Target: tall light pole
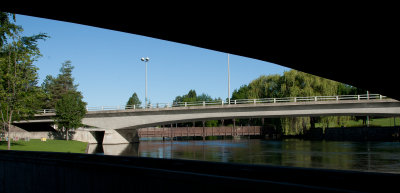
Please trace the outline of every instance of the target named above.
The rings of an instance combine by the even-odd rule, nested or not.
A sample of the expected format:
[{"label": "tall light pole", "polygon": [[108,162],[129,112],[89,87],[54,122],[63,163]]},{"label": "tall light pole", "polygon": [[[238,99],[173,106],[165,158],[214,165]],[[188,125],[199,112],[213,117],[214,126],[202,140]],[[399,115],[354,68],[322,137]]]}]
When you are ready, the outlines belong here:
[{"label": "tall light pole", "polygon": [[229,58],[229,53],[227,54],[228,58],[228,103],[230,106],[230,73]]},{"label": "tall light pole", "polygon": [[143,56],[141,59],[141,61],[144,61],[145,63],[145,108],[147,108],[147,103],[148,99],[147,92],[147,62],[148,62],[150,58],[148,57],[144,58]]}]

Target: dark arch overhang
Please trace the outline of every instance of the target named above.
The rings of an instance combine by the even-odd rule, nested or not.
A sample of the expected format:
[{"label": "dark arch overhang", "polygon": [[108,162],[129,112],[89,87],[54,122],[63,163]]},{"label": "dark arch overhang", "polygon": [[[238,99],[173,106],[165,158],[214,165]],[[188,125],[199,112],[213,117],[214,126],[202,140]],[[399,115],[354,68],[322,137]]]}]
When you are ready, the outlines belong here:
[{"label": "dark arch overhang", "polygon": [[[174,8],[168,7],[162,9],[142,8],[129,5],[125,8],[121,5],[116,9],[80,8],[68,9],[0,8],[4,11],[76,23],[136,34],[162,39],[253,58],[274,63],[369,90],[375,93],[379,93],[400,100],[400,94],[396,92],[399,81],[398,58],[398,28],[395,21],[394,13],[388,4],[383,10],[374,5],[367,7],[358,4],[353,6],[346,4],[327,9],[327,6],[304,9],[285,9],[285,7],[279,9],[244,5],[239,9],[232,9],[228,7],[219,7],[215,8],[211,6],[186,8],[182,6]],[[222,12],[219,8],[225,9],[229,12]]]}]

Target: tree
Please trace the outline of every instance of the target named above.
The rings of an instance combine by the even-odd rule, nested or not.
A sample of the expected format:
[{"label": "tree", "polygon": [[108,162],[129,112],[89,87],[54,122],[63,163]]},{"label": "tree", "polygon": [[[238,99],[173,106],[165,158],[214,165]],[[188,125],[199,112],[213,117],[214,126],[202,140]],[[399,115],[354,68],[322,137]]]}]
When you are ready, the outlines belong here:
[{"label": "tree", "polygon": [[137,109],[138,108],[139,108],[141,104],[141,101],[140,101],[138,96],[136,92],[134,92],[130,98],[129,97],[127,104],[126,102],[126,106],[131,106],[135,105]]},{"label": "tree", "polygon": [[175,101],[174,99],[173,103],[184,102],[193,102],[210,101],[221,101],[221,98],[217,98],[213,99],[210,95],[203,93],[201,95],[197,95],[195,90],[193,90],[191,89],[188,93],[188,94],[180,96],[176,96]]},{"label": "tree", "polygon": [[[16,21],[15,16],[15,14],[8,13],[4,12],[0,12],[0,47],[4,47],[2,46],[7,43],[7,39],[8,39],[17,35],[18,35],[18,33],[22,31],[22,27],[15,24],[13,21],[15,22]],[[12,16],[12,20],[10,22],[10,18],[8,18]]]},{"label": "tree", "polygon": [[[365,93],[364,90],[334,81],[309,74],[294,70],[283,72],[283,75],[270,75],[266,76],[264,75],[252,81],[247,85],[242,85],[239,89],[235,89],[232,95],[232,100],[243,99],[266,98],[297,97],[316,96],[328,96]],[[335,121],[340,125],[342,121],[349,120],[349,116],[334,117],[332,116],[327,116],[323,117],[301,117],[279,118],[280,122],[277,126],[287,134],[297,134],[302,133],[305,128],[315,127],[315,123],[319,122],[326,126],[331,122]]]},{"label": "tree", "polygon": [[82,126],[82,120],[86,113],[86,103],[82,100],[83,98],[80,92],[72,91],[68,91],[61,96],[61,99],[56,102],[55,111],[56,115],[54,119],[58,129],[62,132],[65,132],[66,136],[66,140],[69,140],[69,130],[78,128]]},{"label": "tree", "polygon": [[8,17],[11,14],[7,14],[0,12],[0,23],[2,24],[0,28],[1,45],[0,56],[0,108],[1,122],[8,133],[8,149],[10,149],[11,142],[10,144],[11,122],[18,120],[23,119],[34,114],[37,109],[38,99],[41,94],[39,87],[36,86],[38,77],[37,72],[38,68],[33,65],[33,64],[41,55],[36,41],[43,40],[49,37],[45,34],[40,34],[28,37],[23,37],[18,34],[23,29],[11,22]]},{"label": "tree", "polygon": [[48,109],[54,109],[55,107],[56,102],[61,99],[62,96],[66,93],[70,91],[77,91],[78,84],[74,84],[74,79],[72,76],[72,71],[74,68],[71,61],[69,60],[68,60],[61,64],[60,73],[55,79],[54,77],[50,75],[46,76],[46,78],[42,84],[42,88],[47,95],[46,101],[43,107],[43,108]]},{"label": "tree", "polygon": [[[188,93],[188,94],[180,96],[176,96],[175,101],[174,99],[173,103],[186,102],[194,102],[211,101],[221,101],[221,98],[217,98],[213,99],[210,95],[203,93],[201,95],[197,95],[196,91],[193,89],[191,89]],[[218,121],[214,120],[210,120],[212,121],[206,121],[205,124],[208,127],[214,127],[218,125]],[[179,125],[183,125],[185,124],[181,124]]]}]

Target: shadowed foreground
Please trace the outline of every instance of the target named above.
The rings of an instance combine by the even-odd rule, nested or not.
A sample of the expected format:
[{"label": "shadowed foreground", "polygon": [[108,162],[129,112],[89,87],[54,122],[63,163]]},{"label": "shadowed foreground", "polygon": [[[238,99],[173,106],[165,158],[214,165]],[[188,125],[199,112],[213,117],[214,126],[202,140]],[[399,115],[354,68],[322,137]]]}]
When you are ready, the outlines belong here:
[{"label": "shadowed foreground", "polygon": [[252,165],[195,161],[186,160],[107,156],[80,154],[73,154],[41,152],[0,151],[0,188],[0,192],[42,192],[161,192],[272,192],[384,192],[388,190],[396,190],[400,178],[399,174],[363,172],[317,169],[256,165]]}]

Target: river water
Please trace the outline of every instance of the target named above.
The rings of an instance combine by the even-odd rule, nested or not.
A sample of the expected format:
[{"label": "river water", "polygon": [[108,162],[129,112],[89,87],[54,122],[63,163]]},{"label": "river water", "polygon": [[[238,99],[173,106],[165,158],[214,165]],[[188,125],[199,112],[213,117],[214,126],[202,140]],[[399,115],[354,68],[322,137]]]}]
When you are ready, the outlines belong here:
[{"label": "river water", "polygon": [[198,160],[221,162],[229,162],[253,164],[265,164],[272,165],[335,169],[346,170],[373,171],[395,173],[400,173],[400,142],[360,142],[338,141],[315,141],[295,139],[275,140],[247,139],[235,139],[233,140],[208,140],[204,141],[200,140],[178,141],[160,141],[144,140],[137,144],[105,145],[91,145],[89,148],[89,153],[93,153],[109,155],[136,156],[158,158],[167,158]]}]

